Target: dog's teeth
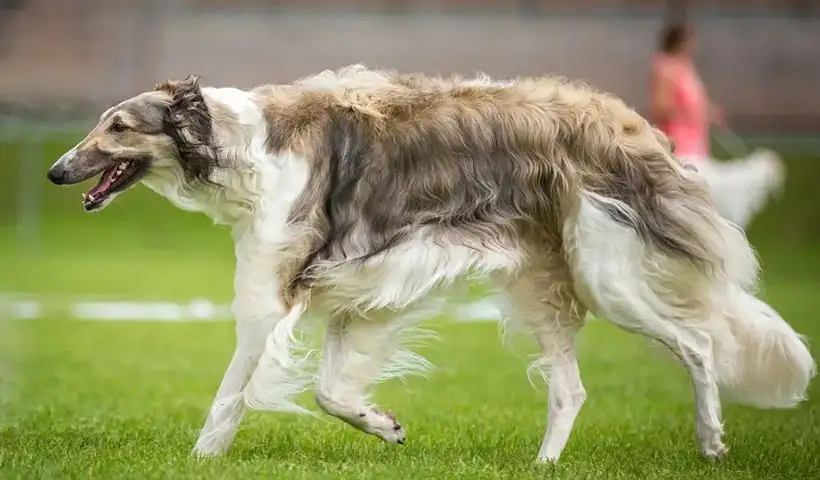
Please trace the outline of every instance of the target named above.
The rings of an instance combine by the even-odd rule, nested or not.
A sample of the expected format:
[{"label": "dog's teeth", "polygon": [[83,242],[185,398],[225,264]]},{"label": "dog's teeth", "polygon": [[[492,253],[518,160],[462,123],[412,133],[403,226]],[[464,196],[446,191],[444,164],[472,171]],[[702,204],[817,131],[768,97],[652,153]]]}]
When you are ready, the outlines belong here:
[{"label": "dog's teeth", "polygon": [[94,201],[94,196],[92,195],[88,195],[85,197],[87,201]]}]

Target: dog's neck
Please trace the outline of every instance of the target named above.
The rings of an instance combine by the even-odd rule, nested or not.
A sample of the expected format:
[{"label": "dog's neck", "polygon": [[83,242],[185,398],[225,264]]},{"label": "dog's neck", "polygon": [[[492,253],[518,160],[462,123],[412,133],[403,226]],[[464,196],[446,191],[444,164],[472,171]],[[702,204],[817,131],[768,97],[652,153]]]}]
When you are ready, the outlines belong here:
[{"label": "dog's neck", "polygon": [[202,91],[212,117],[214,140],[214,145],[219,153],[220,166],[214,169],[210,177],[212,184],[198,183],[191,185],[180,178],[178,172],[155,176],[145,184],[183,210],[204,212],[216,223],[228,225],[236,229],[246,224],[256,209],[265,190],[263,186],[277,181],[277,168],[273,155],[267,152],[266,142],[268,129],[260,106],[250,92],[234,88],[217,88],[205,87]]}]

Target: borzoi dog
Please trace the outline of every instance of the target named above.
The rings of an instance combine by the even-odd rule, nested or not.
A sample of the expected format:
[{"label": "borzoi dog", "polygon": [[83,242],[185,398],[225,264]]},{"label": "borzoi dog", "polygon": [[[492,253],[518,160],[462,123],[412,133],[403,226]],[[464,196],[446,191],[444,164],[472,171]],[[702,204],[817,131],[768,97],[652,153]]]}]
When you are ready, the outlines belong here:
[{"label": "borzoi dog", "polygon": [[[235,301],[236,348],[194,449],[194,454],[211,455],[226,451],[234,439],[244,408],[305,411],[293,398],[314,383],[315,399],[323,411],[390,443],[404,443],[406,433],[395,417],[369,401],[374,383],[425,366],[424,360],[402,349],[401,335],[431,313],[426,307],[462,282],[478,278],[491,282],[505,294],[508,321],[531,332],[542,351],[535,364],[549,384],[548,425],[537,458],[541,462],[558,461],[586,396],[573,343],[588,310],[626,329],[656,339],[675,353],[691,374],[695,393],[698,442],[707,458],[724,457],[720,392],[757,407],[791,407],[802,401],[816,365],[801,337],[769,306],[754,296],[759,264],[743,233],[716,213],[702,178],[676,161],[667,138],[619,99],[560,78],[526,78],[501,82],[486,78],[434,78],[351,66],[282,85],[264,85],[251,90],[201,87],[197,77],[167,82],[108,109],[88,135],[53,165],[47,175],[56,184],[71,185],[102,174],[99,182],[84,195],[85,210],[99,210],[139,181],[184,209],[200,211],[231,227],[236,243]],[[324,322],[325,334],[321,359],[305,354],[299,333],[307,314]]]}]

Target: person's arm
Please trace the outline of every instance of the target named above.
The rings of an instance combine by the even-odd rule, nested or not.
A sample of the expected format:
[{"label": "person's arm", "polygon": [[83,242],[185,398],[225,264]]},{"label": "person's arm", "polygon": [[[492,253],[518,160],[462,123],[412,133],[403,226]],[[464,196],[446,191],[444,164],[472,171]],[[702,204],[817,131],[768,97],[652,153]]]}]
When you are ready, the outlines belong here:
[{"label": "person's arm", "polygon": [[726,122],[724,112],[721,106],[711,101],[710,98],[708,105],[709,112],[708,113],[710,122],[715,125],[722,128],[726,127]]},{"label": "person's arm", "polygon": [[719,127],[724,128],[726,127],[726,122],[724,112],[722,108],[718,103],[714,102],[705,86],[701,80],[699,80],[702,86],[707,107],[707,114],[710,123]]},{"label": "person's arm", "polygon": [[652,82],[651,112],[655,123],[659,123],[667,121],[673,118],[677,113],[674,101],[673,78],[668,68],[659,68],[653,73]]}]

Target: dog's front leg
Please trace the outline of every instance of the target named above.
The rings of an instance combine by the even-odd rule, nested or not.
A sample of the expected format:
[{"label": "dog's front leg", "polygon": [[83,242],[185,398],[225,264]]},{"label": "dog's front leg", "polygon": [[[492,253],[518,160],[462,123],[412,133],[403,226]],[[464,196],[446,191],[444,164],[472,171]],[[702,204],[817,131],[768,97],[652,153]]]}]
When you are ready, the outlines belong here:
[{"label": "dog's front leg", "polygon": [[247,251],[240,246],[237,250],[237,262],[235,278],[235,297],[232,307],[236,322],[236,349],[223,378],[193,451],[194,455],[218,455],[228,450],[235,436],[244,411],[244,391],[265,349],[266,338],[278,323],[290,314],[299,315],[301,311],[289,311],[281,300],[278,290],[275,265],[269,259],[273,256],[258,252]]}]

